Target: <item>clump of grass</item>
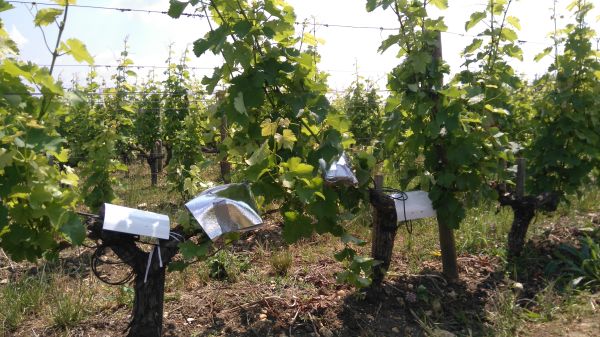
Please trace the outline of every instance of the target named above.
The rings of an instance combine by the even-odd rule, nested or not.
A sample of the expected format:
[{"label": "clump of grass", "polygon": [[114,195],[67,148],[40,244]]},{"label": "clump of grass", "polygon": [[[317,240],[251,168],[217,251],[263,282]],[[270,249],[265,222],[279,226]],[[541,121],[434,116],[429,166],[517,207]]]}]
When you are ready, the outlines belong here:
[{"label": "clump of grass", "polygon": [[125,306],[129,308],[133,308],[134,294],[134,290],[133,288],[126,285],[122,285],[117,288],[116,292],[115,300],[118,304],[120,306]]},{"label": "clump of grass", "polygon": [[14,283],[6,285],[0,292],[0,335],[8,335],[8,333],[18,327],[23,320],[28,316],[36,313],[44,301],[46,295],[50,288],[48,281],[42,277],[29,277]]},{"label": "clump of grass", "polygon": [[81,292],[76,293],[74,292],[67,291],[65,292],[58,292],[54,298],[54,302],[50,306],[51,317],[54,325],[62,329],[69,329],[76,326],[79,323],[87,316],[89,310],[88,306],[89,302]]},{"label": "clump of grass", "polygon": [[273,272],[277,275],[283,276],[287,274],[292,265],[293,261],[293,256],[289,250],[284,250],[275,252],[271,255],[270,262]]},{"label": "clump of grass", "polygon": [[233,253],[228,251],[221,251],[207,261],[208,273],[210,278],[220,280],[226,280],[233,283],[237,282],[241,274],[245,273],[251,268],[250,260],[247,256]]},{"label": "clump of grass", "polygon": [[489,303],[490,307],[488,314],[491,327],[490,335],[500,337],[511,337],[517,335],[517,331],[522,323],[522,309],[516,302],[516,295],[512,290],[507,289],[505,290],[499,290],[491,299]]},{"label": "clump of grass", "polygon": [[532,303],[531,310],[525,308],[525,317],[532,321],[545,322],[552,321],[555,317],[556,313],[560,310],[563,303],[565,303],[570,294],[566,292],[560,295],[557,291],[555,281],[551,281],[546,287],[536,294],[535,299],[531,301]]}]

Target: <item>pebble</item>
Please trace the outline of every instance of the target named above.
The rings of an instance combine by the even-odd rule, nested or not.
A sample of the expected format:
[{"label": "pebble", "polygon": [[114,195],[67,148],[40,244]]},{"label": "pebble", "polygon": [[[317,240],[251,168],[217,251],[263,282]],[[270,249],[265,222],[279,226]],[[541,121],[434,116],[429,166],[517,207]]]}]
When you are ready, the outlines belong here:
[{"label": "pebble", "polygon": [[188,318],[186,319],[188,323],[191,323],[195,321],[195,319],[193,318]]},{"label": "pebble", "polygon": [[265,321],[267,319],[267,315],[263,313],[262,312],[259,316],[259,318],[261,321]]},{"label": "pebble", "polygon": [[519,292],[523,291],[524,288],[522,283],[516,282],[515,282],[512,286],[515,291]]},{"label": "pebble", "polygon": [[392,332],[396,333],[396,334],[400,333],[400,329],[396,327],[393,327],[392,330]]}]

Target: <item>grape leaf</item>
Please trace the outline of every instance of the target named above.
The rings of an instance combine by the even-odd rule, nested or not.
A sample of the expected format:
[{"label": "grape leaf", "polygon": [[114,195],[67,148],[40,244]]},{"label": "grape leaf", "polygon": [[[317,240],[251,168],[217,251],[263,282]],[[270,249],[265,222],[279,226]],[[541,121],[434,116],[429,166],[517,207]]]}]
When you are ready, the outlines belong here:
[{"label": "grape leaf", "polygon": [[189,3],[190,2],[183,2],[175,0],[170,0],[169,10],[168,11],[168,15],[173,18],[179,18]]},{"label": "grape leaf", "polygon": [[58,16],[59,16],[63,13],[63,9],[51,8],[43,8],[38,11],[36,15],[34,20],[34,24],[39,27],[47,26],[48,25],[54,22]]},{"label": "grape leaf", "polygon": [[71,38],[66,41],[66,43],[62,42],[61,45],[60,50],[66,52],[72,56],[77,62],[85,62],[91,65],[95,64],[94,63],[94,59],[89,53],[85,45],[81,41],[77,39]]},{"label": "grape leaf", "polygon": [[86,234],[86,230],[84,226],[81,221],[80,217],[74,213],[70,212],[66,213],[67,217],[63,225],[61,226],[60,231],[65,234],[72,244],[78,245],[82,243],[85,238]]},{"label": "grape leaf", "polygon": [[486,17],[486,13],[484,12],[474,12],[476,13],[472,13],[470,17],[470,20],[465,23],[465,31],[467,31],[474,27],[474,26]]}]

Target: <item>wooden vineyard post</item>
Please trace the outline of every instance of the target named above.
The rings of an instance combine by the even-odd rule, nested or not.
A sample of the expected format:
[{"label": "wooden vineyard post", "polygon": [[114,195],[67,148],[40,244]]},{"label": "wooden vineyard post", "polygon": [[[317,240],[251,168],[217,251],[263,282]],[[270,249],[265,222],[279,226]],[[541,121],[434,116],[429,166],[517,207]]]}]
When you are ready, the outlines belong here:
[{"label": "wooden vineyard post", "polygon": [[370,202],[373,207],[372,251],[372,258],[382,263],[373,266],[373,273],[371,289],[377,291],[381,288],[381,284],[390,265],[393,251],[394,243],[397,231],[397,218],[394,200],[383,192],[383,184],[384,178],[382,174],[375,176],[375,188],[370,190]]},{"label": "wooden vineyard post", "polygon": [[[223,157],[220,162],[220,170],[222,179],[225,184],[229,184],[231,181],[231,164],[228,160],[227,152],[221,154]],[[221,143],[224,142],[228,135],[227,117],[223,116],[221,119],[220,133]]]},{"label": "wooden vineyard post", "polygon": [[518,199],[522,199],[525,195],[525,189],[526,171],[525,158],[517,158],[516,162],[517,162],[516,186],[516,198]]},{"label": "wooden vineyard post", "polygon": [[[442,258],[443,274],[450,281],[454,281],[458,280],[458,273],[456,251],[455,245],[454,230],[448,226],[446,219],[440,218],[438,215],[437,219],[438,225],[440,246]],[[439,65],[443,63],[442,52],[442,42],[440,33],[438,30],[436,38],[436,43],[433,47],[432,55],[434,64]],[[438,143],[436,146],[436,150],[438,158],[438,162],[443,165],[447,162],[446,153],[446,149],[442,143]],[[434,102],[434,116],[442,107],[441,96],[436,91],[432,90]],[[439,76],[436,81],[436,86],[438,89],[443,87],[443,74],[439,72]]]},{"label": "wooden vineyard post", "polygon": [[157,172],[160,173],[163,171],[163,156],[164,158],[163,151],[163,147],[162,142],[163,141],[160,140],[156,141],[156,148],[157,146],[156,152],[158,157],[157,160]]},{"label": "wooden vineyard post", "polygon": [[[228,156],[226,152],[225,153],[219,148],[219,155],[223,157],[220,161],[220,172],[222,180],[225,184],[229,184],[231,181],[231,164],[228,160]],[[221,117],[220,134],[220,139],[221,145],[229,135],[228,132],[228,122],[227,117],[225,114]],[[217,106],[221,105],[225,97],[226,92],[222,91],[218,91],[216,94],[217,102]]]},{"label": "wooden vineyard post", "polygon": [[150,155],[149,162],[150,160],[151,172],[151,184],[152,186],[156,186],[158,181],[159,163],[161,160],[162,154],[161,156],[162,148],[160,141],[156,141]]}]

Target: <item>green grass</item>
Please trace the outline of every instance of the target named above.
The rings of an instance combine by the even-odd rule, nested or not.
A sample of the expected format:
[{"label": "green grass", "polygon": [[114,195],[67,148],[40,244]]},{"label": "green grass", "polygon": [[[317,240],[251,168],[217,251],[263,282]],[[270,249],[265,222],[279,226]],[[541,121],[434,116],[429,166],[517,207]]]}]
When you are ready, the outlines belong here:
[{"label": "green grass", "polygon": [[65,330],[67,330],[76,326],[89,314],[90,308],[90,299],[86,295],[86,291],[79,290],[71,291],[58,291],[53,297],[53,303],[48,305],[50,309],[51,317],[52,321],[56,327]]},{"label": "green grass", "polygon": [[288,272],[292,265],[293,261],[293,257],[291,253],[287,250],[283,250],[279,251],[275,251],[271,256],[270,261],[271,267],[275,275],[283,276],[287,275]]},{"label": "green grass", "polygon": [[0,336],[8,335],[26,319],[31,315],[37,314],[51,290],[51,285],[46,277],[40,276],[31,276],[7,285],[0,289]]}]

